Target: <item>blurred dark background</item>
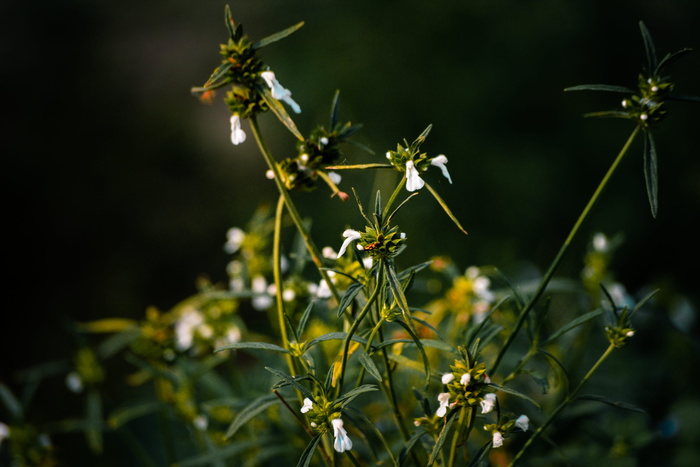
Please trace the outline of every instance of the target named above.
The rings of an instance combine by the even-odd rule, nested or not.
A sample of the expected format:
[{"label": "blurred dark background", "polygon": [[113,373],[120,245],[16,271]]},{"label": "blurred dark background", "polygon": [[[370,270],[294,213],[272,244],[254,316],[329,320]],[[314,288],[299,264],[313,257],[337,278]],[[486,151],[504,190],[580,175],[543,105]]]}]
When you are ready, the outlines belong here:
[{"label": "blurred dark background", "polygon": [[[223,282],[227,258],[222,249],[228,227],[245,224],[258,203],[277,199],[251,136],[243,146],[230,145],[228,111],[220,98],[209,107],[190,95],[191,86],[202,84],[219,61],[218,45],[227,40],[222,1],[162,0],[144,2],[68,0],[31,2],[6,0],[0,4],[0,112],[4,115],[0,134],[7,194],[4,226],[9,235],[1,345],[0,380],[10,381],[14,369],[71,352],[73,344],[64,323],[116,316],[140,319],[148,305],[166,309],[195,291],[195,278],[202,273]],[[434,173],[429,178],[471,234],[465,238],[425,192],[397,220],[411,238],[405,265],[439,254],[450,254],[460,266],[493,264],[507,272],[520,270],[524,263],[544,270],[634,125],[625,120],[583,119],[585,112],[618,108],[617,94],[563,93],[565,87],[589,82],[634,86],[645,58],[638,22],[644,20],[661,55],[687,47],[700,48],[700,1],[630,0],[425,2],[416,0],[335,2],[258,0],[231,2],[234,18],[255,41],[302,20],[306,26],[287,39],[262,50],[262,55],[304,110],[295,120],[303,133],[326,120],[334,90],[341,90],[341,118],[366,125],[355,139],[376,151],[373,157],[349,147],[348,161],[382,161],[384,152],[405,139],[411,141],[430,123],[434,128],[423,147],[430,155],[447,154],[453,186]],[[561,274],[578,276],[587,239],[594,231],[626,235],[613,264],[618,279],[632,292],[651,284],[696,306],[699,300],[697,222],[700,218],[699,105],[673,102],[669,118],[654,133],[659,154],[660,208],[657,220],[650,216],[643,179],[641,140],[632,148],[564,263]],[[356,206],[318,193],[295,195],[303,215],[322,215],[312,229],[318,245],[339,246],[343,228],[361,225]],[[697,362],[697,320],[684,329],[673,328],[691,357],[664,371],[683,391],[696,392],[688,380],[690,362]],[[700,51],[695,51],[669,69],[680,93],[700,95]],[[277,158],[292,154],[294,140],[267,114],[262,120]],[[378,188],[362,174],[347,174],[341,187]]]}]

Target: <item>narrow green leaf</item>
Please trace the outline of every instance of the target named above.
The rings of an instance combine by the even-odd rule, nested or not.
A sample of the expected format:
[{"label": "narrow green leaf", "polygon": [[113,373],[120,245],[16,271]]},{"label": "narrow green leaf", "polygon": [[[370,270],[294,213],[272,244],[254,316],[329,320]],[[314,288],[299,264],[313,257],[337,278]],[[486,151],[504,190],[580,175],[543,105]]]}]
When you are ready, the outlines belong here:
[{"label": "narrow green leaf", "polygon": [[[291,385],[304,395],[306,397],[313,400],[313,396],[309,390],[297,382],[301,379],[308,379],[305,377],[292,377],[281,371],[270,367],[265,367],[266,370],[274,374],[280,378],[286,383]],[[278,383],[272,388],[275,389],[283,386]]]},{"label": "narrow green leaf", "polygon": [[685,48],[683,49],[671,54],[667,54],[657,65],[657,74],[661,74],[664,68],[672,63],[676,61],[683,56],[692,51],[692,48]]},{"label": "narrow green leaf", "polygon": [[674,94],[670,94],[667,96],[667,100],[685,101],[689,102],[693,102],[700,103],[700,97],[694,96],[680,95]]},{"label": "narrow green leaf", "polygon": [[108,419],[108,424],[114,428],[120,428],[130,421],[150,414],[155,413],[165,407],[165,403],[158,401],[147,401],[149,402],[140,403],[126,406],[112,411]]},{"label": "narrow green leaf", "polygon": [[[363,434],[368,441],[368,445],[372,449],[376,464],[379,464],[377,451],[375,447],[380,443],[382,444],[392,464],[398,467],[398,465],[394,457],[391,447],[377,426],[376,422],[371,419],[361,411],[348,406],[344,412],[357,428],[361,430]],[[374,439],[369,439],[369,435],[372,435]],[[357,422],[362,422],[363,427],[360,427],[360,423]]]},{"label": "narrow green leaf", "polygon": [[659,292],[659,289],[655,289],[644,297],[638,302],[635,305],[631,311],[629,316],[630,320],[632,316],[651,299],[655,294]]},{"label": "narrow green leaf", "polygon": [[652,216],[656,218],[658,211],[658,175],[657,154],[653,138],[650,131],[645,131],[644,148],[644,172],[646,185]]},{"label": "narrow green leaf", "polygon": [[480,448],[480,449],[468,465],[468,467],[477,467],[482,465],[481,463],[484,459],[487,453],[489,452],[492,445],[492,441],[490,440]]},{"label": "narrow green leaf", "polygon": [[622,93],[629,94],[634,94],[634,90],[626,87],[614,85],[600,84],[584,84],[565,88],[564,90],[565,92],[574,91],[601,91]]},{"label": "narrow green leaf", "polygon": [[309,303],[309,304],[302,315],[299,322],[297,330],[297,336],[302,336],[311,313],[312,308],[313,308],[314,303],[313,301]]},{"label": "narrow green leaf", "polygon": [[370,356],[362,349],[359,355],[359,359],[362,366],[366,369],[368,373],[378,381],[381,382],[382,380],[381,374],[378,368]]},{"label": "narrow green leaf", "polygon": [[237,342],[221,347],[215,349],[214,352],[219,352],[224,350],[233,349],[258,349],[269,350],[289,354],[290,351],[280,346],[273,344],[261,342]]},{"label": "narrow green leaf", "polygon": [[210,90],[216,89],[227,84],[229,82],[223,79],[231,68],[233,64],[229,62],[225,62],[216,68],[208,79],[203,86],[199,87],[193,87],[191,92],[202,92]]},{"label": "narrow green leaf", "polygon": [[535,407],[540,408],[539,404],[535,400],[524,394],[518,391],[506,386],[500,386],[492,383],[488,384],[500,391],[505,393],[510,394],[523,399],[533,404]]},{"label": "narrow green leaf", "polygon": [[453,222],[463,233],[467,234],[468,232],[465,230],[444,201],[432,187],[426,181],[425,185],[433,196],[438,202],[445,212]]},{"label": "narrow green leaf", "polygon": [[85,413],[86,421],[85,436],[91,451],[99,455],[102,451],[103,445],[103,428],[104,428],[102,412],[102,402],[99,394],[96,390],[92,390],[87,393],[85,404]]},{"label": "narrow green leaf", "polygon": [[584,114],[584,117],[589,118],[613,118],[632,119],[629,113],[624,111],[600,111],[598,112],[592,112]]},{"label": "narrow green leaf", "polygon": [[[348,333],[342,332],[332,332],[318,337],[309,342],[306,346],[307,350],[318,344],[325,341],[332,340],[344,340]],[[358,342],[362,344],[366,344],[368,342],[363,338],[353,334],[351,340]]]},{"label": "narrow green leaf", "polygon": [[420,438],[428,433],[424,430],[419,430],[413,434],[410,439],[406,441],[403,447],[400,452],[398,462],[401,466],[407,458],[414,446],[420,439]]},{"label": "narrow green leaf", "polygon": [[[446,422],[443,427],[434,445],[432,450],[426,467],[431,467],[440,456],[440,452],[445,441],[450,431],[451,427],[454,422],[456,415],[459,411],[450,411],[446,416]],[[460,410],[466,410],[464,407]]]},{"label": "narrow green leaf", "polygon": [[308,467],[323,434],[320,433],[315,436],[307,446],[301,456],[297,464],[297,467]]},{"label": "narrow green leaf", "polygon": [[654,44],[650,34],[644,23],[641,20],[639,23],[640,30],[644,43],[647,60],[648,69],[647,72],[651,74],[656,74],[657,70],[657,63],[656,52]]},{"label": "narrow green leaf", "polygon": [[279,400],[273,393],[272,395],[268,394],[257,398],[251,402],[240,411],[229,427],[225,436],[227,439],[232,437],[238,430],[242,426],[260,413],[279,402]]},{"label": "narrow green leaf", "polygon": [[295,137],[301,141],[304,141],[304,138],[297,128],[295,124],[280,101],[272,97],[270,89],[266,88],[259,89],[259,91],[266,103],[272,111],[278,118],[290,131]]},{"label": "narrow green leaf", "polygon": [[342,316],[347,307],[349,307],[355,298],[358,294],[365,286],[361,283],[357,282],[352,284],[351,284],[341,298],[338,308],[337,316],[339,317]]},{"label": "narrow green leaf", "polygon": [[285,29],[281,31],[266,37],[262,39],[253,45],[252,48],[256,50],[278,41],[290,35],[303,26],[305,22],[300,22],[296,24]]},{"label": "narrow green leaf", "polygon": [[235,29],[236,29],[235,25],[230,8],[229,4],[225,5],[225,23],[230,35],[231,39],[235,39]]},{"label": "narrow green leaf", "polygon": [[333,130],[339,121],[339,114],[340,108],[339,95],[340,91],[336,90],[333,97],[331,105],[330,118],[330,128]]},{"label": "narrow green leaf", "polygon": [[8,386],[0,382],[0,399],[5,407],[12,418],[12,420],[8,420],[12,423],[18,422],[22,420],[23,416],[23,409],[21,405],[18,400],[11,391]]},{"label": "narrow green leaf", "polygon": [[378,391],[378,386],[371,384],[366,384],[355,388],[349,391],[335,401],[335,404],[340,403],[342,407],[344,407],[357,397],[362,394],[367,392]]},{"label": "narrow green leaf", "polygon": [[600,309],[587,313],[573,320],[560,328],[546,339],[543,345],[546,345],[554,341],[571,330],[600,315],[603,313],[603,310]]},{"label": "narrow green leaf", "polygon": [[403,327],[407,330],[417,347],[422,358],[423,362],[425,377],[425,390],[427,391],[430,384],[431,371],[429,361],[427,355],[414,327],[406,325],[403,321],[399,320],[394,321]]},{"label": "narrow green leaf", "polygon": [[607,398],[603,396],[595,395],[581,395],[576,398],[576,400],[588,400],[592,401],[601,402],[624,410],[628,410],[646,414],[647,412],[643,409],[632,404],[620,401],[614,401]]}]

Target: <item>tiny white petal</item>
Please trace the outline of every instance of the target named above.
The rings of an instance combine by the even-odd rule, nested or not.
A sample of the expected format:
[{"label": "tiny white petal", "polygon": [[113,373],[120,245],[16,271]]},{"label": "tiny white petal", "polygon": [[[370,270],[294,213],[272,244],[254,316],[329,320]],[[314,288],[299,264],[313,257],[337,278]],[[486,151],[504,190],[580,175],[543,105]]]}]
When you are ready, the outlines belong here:
[{"label": "tiny white petal", "polygon": [[413,161],[406,161],[406,187],[409,192],[412,192],[421,189],[425,183],[420,176],[417,169],[415,167]]},{"label": "tiny white petal", "polygon": [[244,142],[246,138],[246,134],[241,127],[240,118],[238,114],[235,114],[230,117],[231,131],[231,140],[234,145],[237,145]]},{"label": "tiny white petal", "polygon": [[496,395],[493,393],[489,393],[484,396],[484,399],[480,401],[480,403],[482,410],[482,415],[490,412],[494,409],[496,402]]},{"label": "tiny white petal", "polygon": [[439,407],[436,412],[437,417],[442,417],[446,414],[449,403],[450,394],[448,393],[440,393],[438,396]]},{"label": "tiny white petal", "polygon": [[443,384],[447,384],[451,382],[454,378],[454,375],[451,373],[445,373],[444,375],[443,373],[441,380]]},{"label": "tiny white petal", "polygon": [[291,97],[292,92],[282,86],[276,78],[274,72],[270,71],[261,72],[261,77],[265,80],[266,84],[270,87],[272,96],[274,98],[285,102],[293,109],[296,114],[302,112],[299,106]]},{"label": "tiny white petal", "polygon": [[502,447],[503,443],[503,435],[498,431],[497,431],[493,433],[492,443],[494,448]]},{"label": "tiny white petal", "polygon": [[301,413],[306,413],[313,409],[313,402],[309,398],[305,398],[303,402],[304,402],[304,405],[300,408]]},{"label": "tiny white petal", "polygon": [[514,424],[515,426],[519,428],[523,431],[527,431],[529,427],[529,418],[525,415],[520,415],[516,420]]},{"label": "tiny white petal", "polygon": [[328,172],[328,174],[327,174],[332,182],[337,185],[338,184],[341,182],[342,176],[335,172]]},{"label": "tiny white petal", "polygon": [[343,426],[343,421],[339,418],[332,420],[331,422],[334,432],[335,439],[334,444],[334,448],[336,451],[341,453],[352,449],[352,442]]},{"label": "tiny white petal", "polygon": [[464,385],[462,386],[467,386],[471,380],[471,375],[468,373],[464,373],[461,378],[460,380],[460,384]]},{"label": "tiny white petal", "polygon": [[355,240],[360,240],[361,236],[360,232],[352,229],[346,229],[342,235],[346,239],[343,243],[337,255],[337,259],[338,258],[342,257],[350,243]]},{"label": "tiny white petal", "polygon": [[452,183],[451,178],[448,171],[446,167],[446,164],[448,161],[445,155],[439,155],[431,160],[431,164],[440,168],[444,177],[447,178],[450,184]]}]

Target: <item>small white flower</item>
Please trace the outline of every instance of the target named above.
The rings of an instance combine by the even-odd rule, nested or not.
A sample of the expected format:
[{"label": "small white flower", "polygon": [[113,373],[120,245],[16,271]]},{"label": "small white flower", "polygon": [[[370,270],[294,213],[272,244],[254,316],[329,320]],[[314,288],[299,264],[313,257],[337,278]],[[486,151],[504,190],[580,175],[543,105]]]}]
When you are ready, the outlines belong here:
[{"label": "small white flower", "polygon": [[224,246],[224,249],[226,253],[232,254],[239,250],[244,240],[246,235],[244,231],[237,227],[233,227],[228,230],[226,236],[227,240]]},{"label": "small white flower", "polygon": [[448,393],[440,393],[438,396],[439,407],[436,412],[437,417],[442,417],[446,414],[449,403],[450,394]]},{"label": "small white flower", "polygon": [[77,393],[81,393],[84,387],[83,380],[77,372],[73,371],[68,373],[65,380],[66,385],[71,392]]},{"label": "small white flower", "polygon": [[238,114],[235,114],[230,117],[231,129],[231,140],[234,145],[237,145],[244,142],[246,138],[246,134],[241,127],[240,118]]},{"label": "small white flower", "polygon": [[406,187],[409,192],[412,192],[420,189],[424,186],[425,182],[423,181],[414,165],[413,161],[406,161]]},{"label": "small white flower", "polygon": [[441,380],[443,384],[448,384],[454,379],[454,375],[451,373],[445,373],[444,375],[443,373]]},{"label": "small white flower", "polygon": [[268,288],[266,279],[262,276],[257,276],[252,279],[251,288],[253,293],[252,304],[253,308],[260,311],[268,309],[273,303],[272,297],[268,294],[267,289]]},{"label": "small white flower", "polygon": [[9,426],[1,422],[0,423],[0,446],[1,446],[4,439],[9,438],[10,434],[10,431]]},{"label": "small white flower", "polygon": [[525,415],[523,414],[518,417],[513,425],[519,428],[523,431],[527,431],[529,427],[529,418]]},{"label": "small white flower", "polygon": [[337,254],[333,248],[329,246],[327,246],[322,249],[322,255],[324,258],[331,259],[335,259],[337,258]]},{"label": "small white flower", "polygon": [[497,448],[502,446],[503,444],[503,436],[501,432],[497,431],[496,430],[493,434],[492,442],[493,448]]},{"label": "small white flower", "polygon": [[296,294],[294,290],[290,289],[285,289],[282,294],[282,297],[285,302],[290,302],[294,300],[296,296]]},{"label": "small white flower", "polygon": [[343,421],[339,418],[335,418],[331,423],[333,427],[335,440],[334,444],[334,448],[337,452],[341,453],[352,449],[352,442],[343,426]]},{"label": "small white flower", "polygon": [[355,240],[360,240],[361,236],[360,232],[352,229],[347,229],[343,232],[342,236],[346,238],[341,247],[337,255],[337,259],[338,258],[342,257],[350,243]]},{"label": "small white flower", "polygon": [[386,152],[386,157],[387,159],[391,159],[391,152],[389,151]]},{"label": "small white flower", "polygon": [[323,147],[327,145],[329,141],[328,138],[324,137],[322,137],[318,140],[322,148]]},{"label": "small white flower", "polygon": [[342,178],[338,173],[334,172],[328,172],[327,174],[331,181],[336,185],[340,183]]},{"label": "small white flower", "polygon": [[480,403],[482,410],[482,415],[490,412],[494,409],[496,402],[496,395],[493,393],[489,393],[484,396],[484,399],[480,401]]},{"label": "small white flower", "polygon": [[291,91],[282,87],[276,78],[274,72],[270,71],[261,72],[261,76],[272,91],[272,97],[278,100],[281,100],[285,102],[293,109],[296,114],[302,112],[299,106],[291,97]]},{"label": "small white flower", "polygon": [[304,402],[304,405],[300,408],[301,413],[306,413],[313,409],[313,402],[309,398],[305,398],[303,402]]},{"label": "small white flower", "polygon": [[203,315],[195,308],[187,308],[182,314],[175,324],[176,347],[182,351],[189,349],[193,343],[194,335],[198,327],[204,323]]},{"label": "small white flower", "polygon": [[208,425],[208,420],[205,416],[201,415],[197,415],[193,420],[193,424],[195,428],[201,431],[205,431],[207,429]]},{"label": "small white flower", "polygon": [[471,375],[468,373],[464,373],[461,378],[460,380],[460,384],[464,385],[462,386],[467,386],[471,380]]},{"label": "small white flower", "polygon": [[265,176],[267,179],[272,180],[274,179],[274,174],[273,170],[270,169],[266,171]]},{"label": "small white flower", "polygon": [[606,252],[608,249],[609,243],[606,235],[602,233],[596,233],[593,238],[592,243],[595,250],[599,252]]},{"label": "small white flower", "polygon": [[440,168],[444,177],[447,178],[450,184],[452,183],[451,178],[448,171],[446,167],[446,164],[448,161],[445,155],[439,155],[431,160],[431,164]]}]

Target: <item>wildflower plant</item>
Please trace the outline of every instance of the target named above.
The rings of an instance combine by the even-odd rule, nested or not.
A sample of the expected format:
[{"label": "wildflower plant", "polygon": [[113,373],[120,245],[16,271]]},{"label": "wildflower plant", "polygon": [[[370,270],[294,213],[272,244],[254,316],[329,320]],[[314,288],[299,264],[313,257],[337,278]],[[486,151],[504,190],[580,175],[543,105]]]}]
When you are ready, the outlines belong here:
[{"label": "wildflower plant", "polygon": [[[648,63],[636,90],[606,85],[575,86],[567,90],[599,90],[623,93],[622,109],[591,115],[627,118],[636,125],[537,286],[525,291],[493,266],[470,266],[463,271],[447,257],[437,257],[418,264],[402,265],[402,253],[412,246],[411,235],[399,226],[407,204],[420,202],[420,190],[428,191],[460,231],[467,233],[446,202],[428,183],[432,172],[457,186],[459,174],[449,172],[447,155],[430,155],[421,149],[433,126],[429,125],[412,143],[404,140],[373,163],[347,164],[345,148],[352,140],[362,126],[340,120],[339,92],[333,98],[328,126],[318,125],[304,137],[288,111],[298,115],[305,99],[285,87],[257,51],[298,31],[301,23],[254,43],[225,7],[225,22],[230,38],[219,50],[223,59],[203,85],[192,90],[204,100],[212,100],[215,91],[225,88],[233,146],[256,143],[267,166],[267,176],[275,182],[278,198],[275,206],[260,206],[247,226],[229,228],[223,248],[230,259],[227,284],[199,281],[197,293],[165,311],[149,308],[143,320],[111,318],[76,325],[76,333],[85,338],[108,336],[56,366],[71,390],[85,393],[88,401],[81,423],[58,423],[54,431],[84,431],[92,451],[101,452],[104,432],[128,431],[129,423],[154,413],[185,428],[193,448],[171,451],[169,461],[181,465],[409,465],[426,466],[483,465],[496,457],[502,465],[519,465],[542,439],[557,444],[547,431],[563,410],[584,399],[636,410],[632,405],[581,392],[604,362],[635,335],[634,314],[652,299],[654,292],[637,301],[616,292],[610,260],[619,241],[601,233],[593,237],[575,293],[586,297],[568,322],[554,326],[548,317],[558,311],[549,299],[560,291],[552,280],[563,258],[636,136],[645,135],[644,168],[652,214],[658,213],[656,151],[650,131],[666,116],[668,100],[698,100],[673,94],[674,85],[665,74],[666,67],[688,52],[687,48],[658,60],[649,31],[640,23]],[[293,198],[314,189],[320,179],[340,202],[347,201],[351,190],[364,225],[337,225],[337,244],[319,249]],[[9,424],[0,421],[0,448],[9,445],[13,458],[47,457],[53,453],[35,428],[25,447],[19,434],[26,426],[18,399],[0,384],[0,397],[15,418]],[[101,393],[106,385],[105,364],[119,355],[134,368],[123,380],[150,397],[145,401],[126,400],[103,417]],[[372,209],[363,206],[356,189],[342,191],[340,174],[348,170],[375,175],[393,171],[401,175],[389,195],[374,192]],[[567,352],[577,345],[572,334],[599,331],[609,344],[578,380],[566,370]],[[270,110],[297,141],[284,158],[273,157],[257,119]],[[411,293],[420,276],[431,274],[444,284],[439,295],[417,306]],[[282,232],[287,224],[294,227],[294,240],[286,242]],[[37,381],[47,375],[29,371],[28,380]],[[590,345],[574,349],[589,355]],[[254,138],[243,128],[248,122]]]}]

